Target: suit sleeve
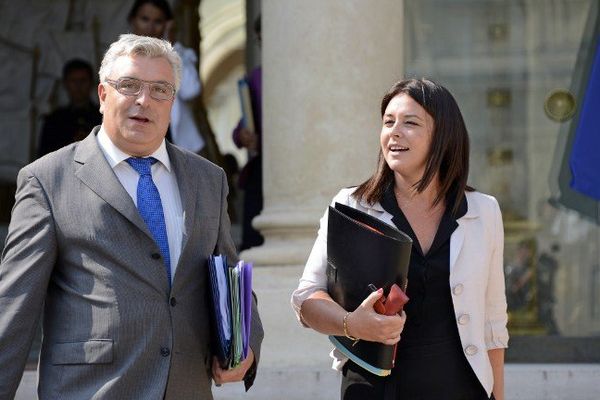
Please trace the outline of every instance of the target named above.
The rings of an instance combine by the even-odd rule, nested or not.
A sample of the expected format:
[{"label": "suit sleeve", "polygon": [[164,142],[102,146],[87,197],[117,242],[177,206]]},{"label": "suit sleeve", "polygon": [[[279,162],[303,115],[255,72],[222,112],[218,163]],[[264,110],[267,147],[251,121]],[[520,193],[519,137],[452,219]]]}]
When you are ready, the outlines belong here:
[{"label": "suit sleeve", "polygon": [[13,398],[22,376],[23,372],[40,317],[48,285],[57,255],[56,238],[54,224],[46,196],[37,178],[26,169],[22,169],[18,175],[16,199],[0,266],[0,368],[2,375],[0,382],[0,399]]},{"label": "suit sleeve", "polygon": [[[228,188],[226,176],[222,171],[222,185],[221,208],[220,219],[219,236],[216,250],[216,254],[225,254],[229,260],[238,260],[234,243],[230,233],[231,226],[227,210],[228,201],[227,203]],[[245,386],[247,391],[251,387],[256,376],[257,367],[260,357],[261,346],[264,335],[263,329],[257,306],[257,297],[253,291],[252,317],[251,321],[250,346],[254,354],[255,359],[253,364],[244,377]]]}]

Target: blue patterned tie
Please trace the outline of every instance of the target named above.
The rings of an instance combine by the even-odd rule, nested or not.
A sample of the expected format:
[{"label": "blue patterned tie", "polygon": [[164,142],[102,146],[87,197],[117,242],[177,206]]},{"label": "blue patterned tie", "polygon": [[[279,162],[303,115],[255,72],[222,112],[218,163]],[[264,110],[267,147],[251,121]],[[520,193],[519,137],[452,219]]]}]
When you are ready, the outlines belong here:
[{"label": "blue patterned tie", "polygon": [[131,157],[126,160],[129,165],[140,174],[137,189],[137,207],[140,214],[150,231],[163,256],[168,278],[169,288],[171,284],[171,275],[170,256],[166,226],[162,205],[159,192],[152,179],[151,170],[151,166],[158,161],[154,157],[142,158],[135,158]]}]

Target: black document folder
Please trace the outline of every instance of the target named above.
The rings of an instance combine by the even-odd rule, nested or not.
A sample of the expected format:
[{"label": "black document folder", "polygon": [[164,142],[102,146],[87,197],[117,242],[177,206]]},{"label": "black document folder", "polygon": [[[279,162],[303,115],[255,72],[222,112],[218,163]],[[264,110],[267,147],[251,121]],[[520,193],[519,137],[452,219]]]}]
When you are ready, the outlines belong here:
[{"label": "black document folder", "polygon": [[[384,288],[385,296],[395,282],[405,291],[412,243],[410,237],[396,228],[366,213],[336,202],[335,207],[329,207],[327,242],[327,284],[329,295],[347,311],[354,311],[371,292],[369,284]],[[393,368],[395,346],[361,340],[356,343],[345,336],[330,336],[330,339],[337,349],[358,365],[379,376],[388,376]]]}]

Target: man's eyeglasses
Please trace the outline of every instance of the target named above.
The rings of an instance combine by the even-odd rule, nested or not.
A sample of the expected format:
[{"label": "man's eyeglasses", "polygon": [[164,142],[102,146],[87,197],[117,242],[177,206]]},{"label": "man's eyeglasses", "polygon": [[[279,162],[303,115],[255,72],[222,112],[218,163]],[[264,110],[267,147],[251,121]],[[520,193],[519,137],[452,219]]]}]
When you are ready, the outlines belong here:
[{"label": "man's eyeglasses", "polygon": [[150,96],[154,99],[159,101],[172,100],[175,95],[175,88],[169,82],[162,82],[146,81],[133,78],[121,78],[117,80],[106,79],[105,81],[115,88],[120,93],[127,96],[138,96],[144,88],[145,84],[149,86]]}]

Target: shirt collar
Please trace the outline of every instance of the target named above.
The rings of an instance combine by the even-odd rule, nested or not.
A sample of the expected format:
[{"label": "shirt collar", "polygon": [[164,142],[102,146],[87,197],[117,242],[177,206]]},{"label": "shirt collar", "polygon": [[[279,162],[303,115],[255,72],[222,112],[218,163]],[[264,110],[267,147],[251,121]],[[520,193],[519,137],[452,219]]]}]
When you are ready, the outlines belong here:
[{"label": "shirt collar", "polygon": [[[393,189],[393,185],[388,185],[385,190],[381,200],[377,205],[382,211],[386,211],[391,214],[397,211],[396,208],[399,210]],[[459,204],[459,206],[455,215],[450,215],[452,219],[457,220],[463,217],[473,217],[472,211],[467,200],[467,192],[465,192]],[[445,199],[446,207],[445,213],[451,214],[452,208],[456,200],[457,195],[456,191],[450,191]]]},{"label": "shirt collar", "polygon": [[[97,135],[98,143],[111,167],[113,169],[119,164],[131,156],[120,149],[113,143],[104,129],[103,125],[102,125]],[[156,158],[170,173],[171,169],[171,165],[169,156],[166,147],[166,143],[164,139],[158,149],[148,156]]]},{"label": "shirt collar", "polygon": [[[432,243],[427,254],[432,255],[447,242],[458,225],[457,220],[461,218],[466,214],[468,207],[467,202],[464,195],[461,201],[457,212],[454,216],[451,209],[456,199],[456,193],[451,191],[446,197],[445,201],[447,206],[441,219]],[[392,215],[392,221],[398,229],[402,231],[411,237],[413,241],[413,245],[420,255],[424,254],[417,237],[406,217],[398,205],[394,191],[393,185],[389,185],[384,192],[381,200],[381,204],[385,211]]]}]

